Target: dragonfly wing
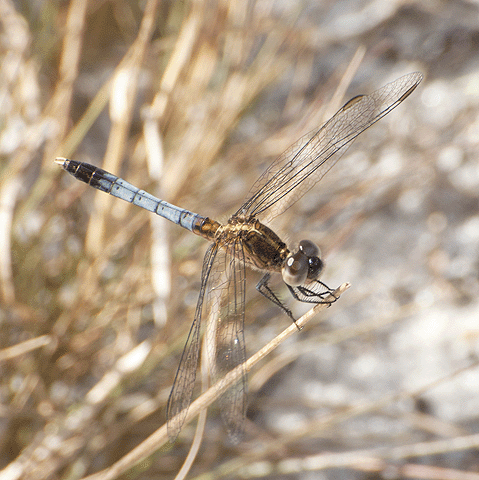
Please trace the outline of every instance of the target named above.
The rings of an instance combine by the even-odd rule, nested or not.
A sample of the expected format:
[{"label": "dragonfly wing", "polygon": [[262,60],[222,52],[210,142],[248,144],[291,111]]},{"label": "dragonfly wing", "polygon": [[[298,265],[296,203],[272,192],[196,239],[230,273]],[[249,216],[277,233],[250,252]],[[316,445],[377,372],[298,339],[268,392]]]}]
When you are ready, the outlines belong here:
[{"label": "dragonfly wing", "polygon": [[252,190],[253,194],[235,214],[247,216],[251,215],[258,216],[268,210],[268,218],[273,218],[281,213],[299,199],[323,177],[344,153],[348,145],[360,134],[387,114],[411,94],[424,77],[418,71],[404,76],[386,85],[369,95],[362,95],[355,97],[348,102],[328,121],[318,130],[304,136],[278,158],[258,180]]},{"label": "dragonfly wing", "polygon": [[222,281],[215,284],[219,286],[211,293],[211,310],[207,332],[209,336],[207,341],[211,375],[214,382],[221,382],[225,375],[239,366],[242,370],[237,381],[222,394],[219,401],[222,418],[231,440],[235,443],[241,439],[246,411],[246,373],[244,369],[245,355],[244,327],[245,305],[245,270],[244,257],[241,242],[236,241],[224,251],[219,252],[217,261],[219,266],[215,273],[221,270],[223,274]]},{"label": "dragonfly wing", "polygon": [[218,250],[217,244],[212,244],[208,249],[204,257],[201,280],[201,286],[196,308],[194,320],[190,329],[186,343],[183,351],[167,405],[167,421],[168,435],[172,443],[176,439],[184,423],[192,398],[198,364],[200,345],[200,329],[203,306],[203,301],[210,284],[210,277]]}]

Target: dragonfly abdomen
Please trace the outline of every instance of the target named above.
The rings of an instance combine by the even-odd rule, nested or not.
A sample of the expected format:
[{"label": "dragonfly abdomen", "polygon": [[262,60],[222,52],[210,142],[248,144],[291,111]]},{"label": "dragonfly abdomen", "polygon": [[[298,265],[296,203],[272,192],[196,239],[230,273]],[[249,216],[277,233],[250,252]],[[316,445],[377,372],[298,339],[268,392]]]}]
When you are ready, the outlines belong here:
[{"label": "dragonfly abdomen", "polygon": [[54,160],[66,170],[66,171],[79,180],[97,189],[145,209],[171,221],[195,233],[198,233],[199,226],[205,222],[206,218],[182,208],[176,206],[158,198],[120,178],[98,167],[82,162],[61,158]]}]

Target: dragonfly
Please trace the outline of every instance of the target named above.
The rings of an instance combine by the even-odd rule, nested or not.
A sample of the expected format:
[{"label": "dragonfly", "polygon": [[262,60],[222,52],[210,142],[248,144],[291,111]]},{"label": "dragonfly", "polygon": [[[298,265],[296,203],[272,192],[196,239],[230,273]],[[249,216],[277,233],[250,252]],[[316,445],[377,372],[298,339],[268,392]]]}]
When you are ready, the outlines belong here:
[{"label": "dragonfly", "polygon": [[[312,303],[332,303],[336,298],[330,295],[334,292],[319,280],[324,264],[318,247],[310,240],[301,240],[295,249],[290,249],[267,224],[304,195],[333,167],[354,139],[400,104],[416,89],[423,77],[422,73],[414,72],[401,77],[368,95],[358,95],[347,102],[334,116],[318,129],[304,136],[272,163],[253,186],[250,196],[224,224],[168,203],[136,187],[124,180],[96,166],[64,158],[56,158],[56,162],[77,179],[95,188],[157,214],[210,241],[203,262],[200,288],[194,317],[179,364],[167,405],[167,425],[170,442],[175,441],[183,425],[192,399],[199,359],[201,322],[205,311],[214,321],[212,339],[206,343],[211,364],[210,373],[213,380],[219,380],[230,371],[245,364],[246,355],[244,335],[246,266],[264,273],[256,287],[259,292],[279,307],[295,322],[293,314],[269,285],[271,274],[279,273],[291,294],[298,301]],[[239,380],[220,397],[220,412],[230,438],[235,442],[242,438],[246,411],[246,373],[244,368]]]}]

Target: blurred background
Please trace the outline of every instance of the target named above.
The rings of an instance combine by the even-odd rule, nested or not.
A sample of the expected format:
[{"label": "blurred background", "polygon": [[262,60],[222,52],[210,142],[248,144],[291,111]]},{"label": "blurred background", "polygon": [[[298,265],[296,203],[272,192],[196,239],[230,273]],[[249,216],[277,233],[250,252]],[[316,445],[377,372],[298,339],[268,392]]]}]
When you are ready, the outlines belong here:
[{"label": "blurred background", "polygon": [[[303,134],[321,125],[351,96],[372,91],[408,72],[421,71],[426,79],[404,103],[359,138],[322,182],[278,219],[274,226],[292,246],[305,237],[320,244],[326,264],[322,280],[334,288],[347,281],[353,286],[338,300],[250,372],[245,441],[235,446],[229,442],[215,403],[209,409],[205,436],[188,478],[366,479],[385,478],[479,479],[479,297],[479,159],[479,5],[476,1],[382,0],[248,1],[0,0],[0,479],[78,479],[111,466],[164,424],[166,403],[197,301],[202,261],[208,242],[147,212],[79,183],[52,162],[57,155],[97,164],[168,201],[224,222],[246,198],[253,183],[272,161]],[[245,333],[250,356],[289,325],[289,319],[254,290],[260,274],[249,270]],[[189,450],[196,421],[184,427],[175,445],[167,445],[117,478],[174,478]],[[280,293],[297,317],[309,309],[281,289]]]}]

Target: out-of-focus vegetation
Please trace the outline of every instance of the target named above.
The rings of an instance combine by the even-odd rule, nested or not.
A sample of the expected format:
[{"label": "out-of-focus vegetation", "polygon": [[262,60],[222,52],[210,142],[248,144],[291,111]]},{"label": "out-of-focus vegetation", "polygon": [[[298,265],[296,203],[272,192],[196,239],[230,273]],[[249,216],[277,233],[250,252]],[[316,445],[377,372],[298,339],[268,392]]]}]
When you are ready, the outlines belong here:
[{"label": "out-of-focus vegetation", "polygon": [[[325,324],[312,324],[250,374],[250,401],[244,442],[230,446],[215,407],[210,408],[205,438],[189,476],[296,478],[320,472],[327,478],[366,478],[392,472],[399,478],[477,478],[478,385],[477,348],[479,237],[478,197],[478,6],[475,2],[363,1],[211,1],[39,0],[28,2],[0,1],[0,479],[75,479],[110,468],[165,423],[166,402],[195,308],[205,241],[144,211],[82,185],[52,162],[58,155],[98,165],[175,204],[222,221],[235,211],[267,164],[304,133],[320,125],[350,96],[371,91],[403,74],[419,69],[427,76],[421,87],[400,107],[357,142],[337,167],[306,197],[278,218],[277,226],[292,244],[309,237],[322,246],[327,264],[324,280],[333,287],[350,280],[353,287],[321,317]],[[254,291],[259,274],[248,272],[246,338],[251,355],[288,325],[289,320]],[[194,436],[194,425],[186,425],[175,445],[157,444],[161,449],[128,471],[128,478],[175,478]],[[117,469],[97,478],[126,477],[125,466]],[[302,306],[290,301],[291,307],[299,317]]]}]

